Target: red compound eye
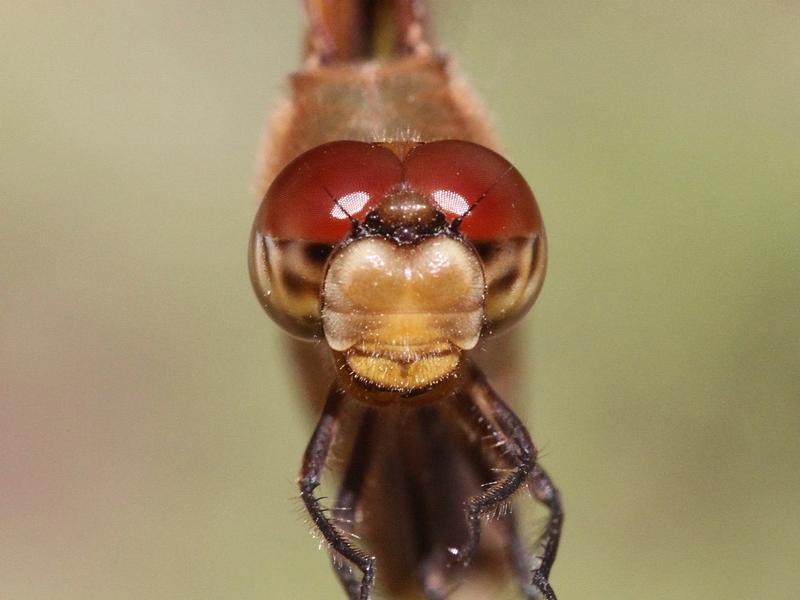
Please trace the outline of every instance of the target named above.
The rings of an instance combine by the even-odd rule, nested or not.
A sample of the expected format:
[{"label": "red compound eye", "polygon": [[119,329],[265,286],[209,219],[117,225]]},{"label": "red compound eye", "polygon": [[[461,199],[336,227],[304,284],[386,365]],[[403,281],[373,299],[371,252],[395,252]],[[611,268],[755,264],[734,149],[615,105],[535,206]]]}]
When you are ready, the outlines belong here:
[{"label": "red compound eye", "polygon": [[262,235],[275,239],[330,243],[336,243],[346,236],[351,229],[350,217],[361,219],[391,188],[402,180],[402,169],[398,158],[389,150],[378,145],[351,141],[340,141],[321,145],[301,155],[284,168],[271,185],[256,216],[255,227]]},{"label": "red compound eye", "polygon": [[542,220],[532,192],[521,174],[502,156],[482,146],[469,142],[454,140],[444,140],[424,144],[414,149],[404,162],[406,179],[413,189],[428,196],[451,219],[463,217],[460,230],[466,237],[475,241],[491,241],[538,234],[542,227]]}]

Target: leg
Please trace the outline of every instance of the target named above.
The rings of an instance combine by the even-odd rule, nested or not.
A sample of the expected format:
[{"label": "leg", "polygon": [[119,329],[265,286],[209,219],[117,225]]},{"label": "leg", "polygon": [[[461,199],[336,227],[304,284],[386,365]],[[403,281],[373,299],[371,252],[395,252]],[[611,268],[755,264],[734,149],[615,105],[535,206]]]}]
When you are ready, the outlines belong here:
[{"label": "leg", "polygon": [[[473,429],[476,421],[492,435],[496,442],[495,447],[512,466],[511,470],[482,493],[467,500],[465,507],[469,537],[468,541],[454,553],[454,559],[464,564],[468,563],[479,542],[482,516],[497,510],[518,490],[527,483],[536,498],[547,505],[551,512],[547,529],[539,543],[543,548],[540,565],[533,573],[532,582],[541,592],[547,600],[557,600],[547,579],[556,555],[563,518],[558,493],[549,478],[536,464],[537,451],[524,426],[506,404],[501,400],[475,367],[470,370],[471,383],[457,399],[457,407],[462,414],[471,420]],[[526,569],[522,545],[515,532],[509,536],[516,570]]]},{"label": "leg", "polygon": [[505,533],[509,560],[511,563],[512,569],[525,600],[537,600],[540,596],[539,588],[531,580],[530,555],[525,543],[520,536],[517,527],[516,521],[512,515],[507,515],[505,524],[506,528]]},{"label": "leg", "polygon": [[369,600],[370,591],[374,578],[374,558],[369,556],[351,544],[326,515],[326,511],[315,496],[314,491],[320,484],[320,477],[338,428],[341,405],[344,398],[344,392],[334,384],[331,390],[322,415],[305,452],[299,479],[301,497],[312,520],[335,554],[355,564],[361,571],[363,575],[360,587],[350,595],[352,600]]},{"label": "leg", "polygon": [[478,545],[481,531],[481,517],[496,510],[524,485],[535,464],[536,450],[525,428],[516,416],[494,392],[477,369],[471,369],[469,386],[457,398],[457,408],[462,415],[465,427],[474,428],[476,423],[488,431],[496,441],[495,447],[502,450],[513,467],[498,480],[492,483],[481,493],[468,499],[465,503],[465,512],[468,528],[468,540],[463,546],[453,553],[455,561],[468,565]]},{"label": "leg", "polygon": [[539,541],[539,545],[541,549],[540,564],[533,572],[532,581],[542,592],[547,600],[557,600],[548,580],[550,571],[554,563],[556,557],[562,529],[564,516],[559,493],[546,473],[537,465],[534,469],[529,486],[534,497],[549,508],[550,514],[547,527]]},{"label": "leg", "polygon": [[[555,598],[547,579],[556,555],[563,517],[558,492],[540,467],[536,464],[528,482],[528,487],[533,496],[549,508],[550,514],[547,526],[537,544],[541,554],[537,556],[540,565],[531,573],[531,555],[519,533],[514,515],[510,513],[502,517],[503,534],[511,568],[520,586],[521,591],[526,600],[537,600],[543,593],[547,599]],[[485,449],[479,444],[471,443],[465,442],[468,461],[480,479],[488,481],[494,477],[495,472]]]},{"label": "leg", "polygon": [[[526,600],[536,600],[540,594],[537,588],[530,582],[531,566],[530,555],[525,543],[519,535],[515,515],[510,512],[500,518],[503,539],[511,570],[520,587],[521,592]],[[493,459],[482,445],[464,435],[463,448],[467,461],[480,481],[492,481],[496,475]]]},{"label": "leg", "polygon": [[[371,451],[374,416],[373,411],[368,411],[364,416],[358,430],[356,441],[353,447],[348,467],[338,494],[336,504],[332,511],[339,530],[346,535],[351,535],[355,524],[357,507],[365,477],[369,467],[370,459],[373,455]],[[359,598],[360,583],[349,565],[334,555],[331,560],[334,569],[343,587],[351,598]]]}]

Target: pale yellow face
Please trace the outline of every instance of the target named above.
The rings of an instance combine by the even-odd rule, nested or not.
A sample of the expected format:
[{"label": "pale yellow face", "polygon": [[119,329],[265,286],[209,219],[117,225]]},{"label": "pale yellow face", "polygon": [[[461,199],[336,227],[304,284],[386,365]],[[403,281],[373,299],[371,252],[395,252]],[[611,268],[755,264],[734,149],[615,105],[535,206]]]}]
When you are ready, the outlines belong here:
[{"label": "pale yellow face", "polygon": [[472,349],[478,342],[484,318],[485,281],[480,261],[471,246],[440,234],[413,245],[401,245],[379,237],[364,238],[351,243],[332,256],[323,286],[322,323],[327,342],[332,349],[342,353],[347,366],[357,380],[382,388],[407,392],[427,388],[451,375],[459,364],[462,351]]}]

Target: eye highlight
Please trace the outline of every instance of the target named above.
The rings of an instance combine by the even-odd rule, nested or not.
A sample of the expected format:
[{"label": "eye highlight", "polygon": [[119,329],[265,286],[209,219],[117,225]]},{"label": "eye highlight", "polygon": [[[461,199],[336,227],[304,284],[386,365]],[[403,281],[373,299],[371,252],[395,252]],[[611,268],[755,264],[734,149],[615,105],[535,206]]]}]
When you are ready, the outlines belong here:
[{"label": "eye highlight", "polygon": [[457,215],[461,217],[466,214],[470,207],[470,203],[460,194],[454,191],[445,189],[432,191],[431,196],[435,203],[443,212]]},{"label": "eye highlight", "polygon": [[334,206],[332,208],[330,213],[333,218],[338,219],[352,219],[354,215],[359,214],[370,200],[370,194],[363,191],[358,191],[346,194],[335,200]]}]

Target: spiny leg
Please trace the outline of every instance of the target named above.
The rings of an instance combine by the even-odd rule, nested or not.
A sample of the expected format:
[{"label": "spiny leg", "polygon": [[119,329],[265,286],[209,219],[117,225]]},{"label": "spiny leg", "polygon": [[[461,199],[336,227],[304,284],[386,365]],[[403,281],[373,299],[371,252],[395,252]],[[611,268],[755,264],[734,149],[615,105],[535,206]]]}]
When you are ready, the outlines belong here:
[{"label": "spiny leg", "polygon": [[477,547],[480,537],[482,516],[495,511],[525,484],[529,483],[531,491],[537,499],[547,505],[551,513],[547,528],[540,542],[543,548],[540,565],[533,571],[532,582],[541,592],[547,600],[557,600],[548,580],[549,573],[556,556],[563,517],[558,492],[547,475],[536,464],[537,451],[526,429],[519,419],[494,391],[478,368],[470,367],[471,384],[457,397],[457,406],[461,413],[475,421],[490,432],[496,440],[496,446],[513,465],[509,472],[497,481],[489,485],[485,491],[467,500],[465,506],[469,540],[454,553],[454,560],[467,565]]},{"label": "spiny leg", "polygon": [[522,593],[526,600],[537,600],[540,596],[539,590],[531,580],[530,555],[525,543],[519,533],[516,521],[512,515],[508,515],[505,520],[505,532],[507,544],[507,550],[512,569]]},{"label": "spiny leg", "polygon": [[506,457],[513,466],[499,479],[489,484],[483,492],[468,499],[465,503],[465,512],[468,528],[468,540],[458,549],[453,552],[455,561],[468,565],[479,543],[481,531],[481,517],[496,510],[524,485],[535,464],[536,450],[524,426],[508,407],[493,392],[481,373],[473,367],[470,371],[470,382],[464,391],[457,395],[456,406],[463,418],[462,426],[474,429],[476,425],[490,432],[496,440],[498,448],[502,448]]},{"label": "spiny leg", "polygon": [[[529,581],[530,567],[530,558],[526,546],[518,532],[515,515],[510,511],[499,518],[500,530],[512,572],[519,583],[522,592],[526,600],[536,600],[538,592]],[[498,468],[489,455],[500,453],[496,452],[492,453],[478,440],[471,439],[467,436],[463,436],[462,448],[468,463],[479,481],[492,482],[496,476]]]},{"label": "spiny leg", "polygon": [[550,514],[547,526],[538,543],[542,551],[539,557],[541,563],[532,573],[532,583],[540,589],[547,600],[556,600],[556,596],[549,583],[549,575],[556,558],[564,519],[564,515],[559,492],[552,482],[548,474],[537,465],[534,469],[529,482],[529,488],[534,497],[549,508]]},{"label": "spiny leg", "polygon": [[369,600],[370,591],[374,580],[374,559],[351,544],[347,538],[326,515],[326,510],[313,492],[320,484],[320,477],[339,426],[340,413],[345,394],[335,383],[331,389],[322,415],[304,454],[299,480],[301,497],[312,520],[327,542],[333,552],[356,565],[361,571],[363,575],[360,586],[350,594],[351,600]]},{"label": "spiny leg", "polygon": [[[356,518],[357,508],[366,474],[373,456],[371,449],[373,441],[374,413],[370,410],[365,413],[359,426],[355,443],[353,447],[349,463],[337,497],[336,504],[333,510],[334,515],[333,520],[338,523],[338,528],[343,534],[352,536]],[[331,561],[334,569],[343,587],[351,598],[358,598],[361,584],[355,576],[349,564],[332,554]]]},{"label": "spiny leg", "polygon": [[[546,598],[555,596],[547,596],[547,589],[552,595],[547,578],[555,556],[563,517],[557,491],[551,482],[549,486],[556,500],[553,504],[539,497],[534,488],[539,477],[543,472],[537,464],[527,484],[531,493],[550,508],[550,515],[547,527],[536,545],[544,549],[541,556],[537,557],[541,564],[531,575],[531,556],[526,544],[520,535],[517,526],[517,522],[513,513],[502,515],[500,522],[511,568],[519,584],[522,593],[526,600],[538,600],[544,592]],[[490,481],[496,476],[497,468],[491,461],[490,452],[480,443],[471,443],[467,439],[465,450],[468,462],[472,467],[479,478],[485,481]],[[543,579],[535,573],[542,570],[544,564],[549,565]],[[493,454],[500,455],[496,448]]]}]

